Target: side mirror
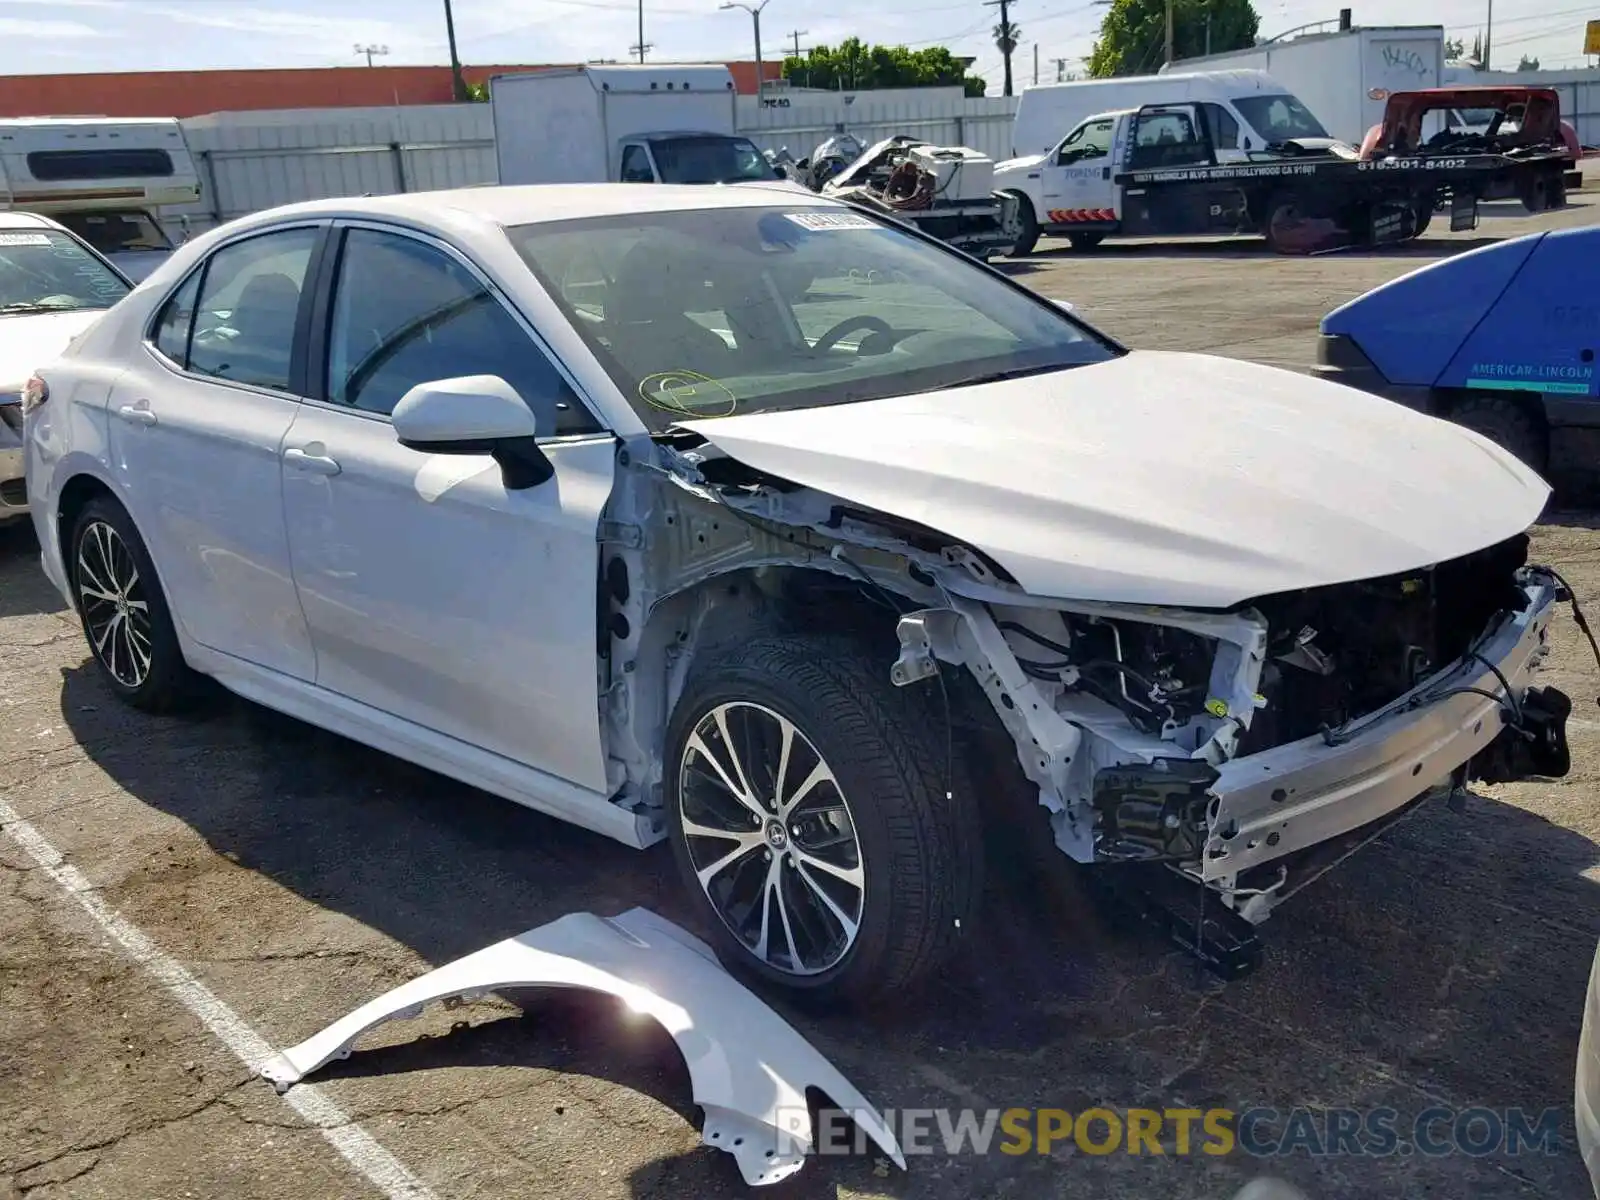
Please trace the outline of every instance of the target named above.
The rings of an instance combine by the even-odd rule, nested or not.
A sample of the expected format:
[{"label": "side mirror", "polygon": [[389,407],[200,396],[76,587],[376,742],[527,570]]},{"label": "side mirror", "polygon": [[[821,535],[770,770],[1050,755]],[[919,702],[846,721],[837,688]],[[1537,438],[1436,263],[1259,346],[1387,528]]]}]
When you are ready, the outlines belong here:
[{"label": "side mirror", "polygon": [[1247,151],[1254,149],[1252,139],[1248,136],[1243,137],[1243,149]]},{"label": "side mirror", "polygon": [[505,486],[512,491],[534,487],[553,477],[554,467],[536,444],[537,424],[531,410],[511,385],[497,376],[479,375],[425,382],[410,389],[396,405],[390,417],[399,443],[409,449],[432,454],[490,455],[500,467]]}]

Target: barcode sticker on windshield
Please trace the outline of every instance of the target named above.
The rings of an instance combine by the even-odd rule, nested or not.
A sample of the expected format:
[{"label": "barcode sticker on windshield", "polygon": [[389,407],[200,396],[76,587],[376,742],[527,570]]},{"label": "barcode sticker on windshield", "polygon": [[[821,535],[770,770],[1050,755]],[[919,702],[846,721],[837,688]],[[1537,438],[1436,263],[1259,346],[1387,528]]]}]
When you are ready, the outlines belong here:
[{"label": "barcode sticker on windshield", "polygon": [[785,214],[789,220],[809,231],[825,231],[855,229],[878,229],[877,224],[868,218],[859,214],[815,211]]},{"label": "barcode sticker on windshield", "polygon": [[35,246],[49,246],[51,243],[48,235],[41,233],[28,233],[6,232],[0,234],[0,247]]}]

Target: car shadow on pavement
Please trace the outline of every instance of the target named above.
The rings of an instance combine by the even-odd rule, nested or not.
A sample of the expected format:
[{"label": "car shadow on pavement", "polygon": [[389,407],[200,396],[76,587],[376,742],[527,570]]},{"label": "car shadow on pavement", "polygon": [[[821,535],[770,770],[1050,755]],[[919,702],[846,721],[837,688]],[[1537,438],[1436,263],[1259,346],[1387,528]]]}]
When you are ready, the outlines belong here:
[{"label": "car shadow on pavement", "polygon": [[39,563],[39,547],[30,521],[13,521],[0,526],[0,618],[59,611],[64,607],[62,600],[44,574]]},{"label": "car shadow on pavement", "polygon": [[[1563,1109],[1569,1138],[1574,1048],[1600,919],[1600,893],[1584,876],[1598,857],[1593,842],[1522,807],[1473,795],[1461,815],[1434,804],[1296,898],[1262,930],[1268,958],[1253,976],[1222,986],[1147,928],[1111,922],[1085,900],[1069,866],[1044,887],[1030,863],[992,859],[982,922],[967,948],[924,997],[863,1014],[818,1016],[773,1004],[876,1103],[897,1108],[1128,1105],[1230,1107],[1389,1103],[1413,1113],[1435,1102]],[[89,664],[63,671],[62,716],[95,764],[137,800],[186,823],[219,855],[312,903],[395,940],[436,966],[576,910],[611,916],[639,904],[700,933],[665,848],[641,853],[243,701],[219,694],[204,720],[147,717],[117,705]],[[698,1125],[683,1063],[666,1034],[629,1026],[611,1006],[542,992],[522,1003],[530,1020],[505,1019],[368,1052],[337,1065],[339,1076],[396,1077],[395,1088],[423,1088],[411,1075],[464,1064],[541,1067],[608,1080],[651,1097]],[[991,1193],[1006,1180],[1045,1190],[1059,1160],[994,1155],[928,1160],[886,1178],[872,1153],[809,1165],[783,1192],[834,1196],[836,1187],[951,1199]],[[1124,1155],[1093,1160],[1112,1184],[1097,1194],[1155,1195],[1131,1184],[1169,1180],[1172,1195],[1228,1195],[1254,1174],[1258,1161],[1171,1160],[1154,1175],[1148,1160]],[[702,1148],[652,1161],[629,1180],[636,1196],[741,1194],[727,1156]],[[1385,1194],[1390,1162],[1293,1156],[1273,1165],[1319,1200]],[[1470,1195],[1491,1169],[1476,1158],[1412,1161],[1417,1186]],[[1574,1194],[1575,1164],[1540,1160],[1515,1165],[1550,1195]],[[340,1012],[308,1010],[306,1034]]]}]

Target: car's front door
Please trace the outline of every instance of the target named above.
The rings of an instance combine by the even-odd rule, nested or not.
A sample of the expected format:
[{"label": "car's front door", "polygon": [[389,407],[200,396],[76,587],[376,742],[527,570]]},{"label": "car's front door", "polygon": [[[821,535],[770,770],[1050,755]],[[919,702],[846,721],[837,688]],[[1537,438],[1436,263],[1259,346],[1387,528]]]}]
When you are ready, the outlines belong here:
[{"label": "car's front door", "polygon": [[[284,439],[284,495],[295,578],[316,651],[318,687],[596,791],[607,788],[597,698],[598,521],[612,487],[615,446],[531,331],[471,263],[453,249],[410,232],[352,223],[340,229],[337,265],[313,357],[322,379]],[[438,455],[401,447],[389,417],[402,395],[419,382],[479,374],[501,376],[531,405],[555,477],[525,491],[506,488],[498,465],[487,455]]]},{"label": "car's front door", "polygon": [[202,645],[305,681],[314,676],[313,650],[292,581],[281,494],[279,446],[293,421],[304,386],[295,341],[305,338],[300,304],[325,225],[307,224],[250,235],[221,246],[181,284],[158,313],[141,357],[117,380],[108,405],[112,464],[131,512],[159,568],[167,598],[184,630]]},{"label": "car's front door", "polygon": [[1066,137],[1043,169],[1042,189],[1048,222],[1052,224],[1069,224],[1112,219],[1105,214],[1114,209],[1111,148],[1114,119],[1088,120]]}]

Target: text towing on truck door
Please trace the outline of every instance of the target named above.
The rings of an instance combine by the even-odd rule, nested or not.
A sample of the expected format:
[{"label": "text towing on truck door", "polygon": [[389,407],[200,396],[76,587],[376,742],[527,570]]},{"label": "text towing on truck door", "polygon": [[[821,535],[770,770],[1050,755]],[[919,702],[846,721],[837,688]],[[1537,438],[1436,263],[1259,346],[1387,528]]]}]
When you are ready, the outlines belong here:
[{"label": "text towing on truck door", "polygon": [[161,208],[198,202],[201,185],[178,120],[162,118],[64,118],[0,118],[0,206],[47,215],[77,234],[137,282],[149,273],[175,248],[158,219]]},{"label": "text towing on truck door", "polygon": [[1410,240],[1426,230],[1439,198],[1449,196],[1452,230],[1476,228],[1478,199],[1521,177],[1561,172],[1558,155],[1513,159],[1498,154],[1424,155],[1363,160],[1355,148],[1326,137],[1310,136],[1280,139],[1241,161],[1218,161],[1205,104],[1170,104],[1096,115],[1072,132],[1045,162],[1028,170],[1026,178],[997,180],[997,187],[1027,187],[1038,211],[1045,213],[1039,229],[1020,239],[1013,253],[1028,253],[1040,231],[1065,232],[1080,249],[1109,236],[1160,238],[1262,234],[1279,253],[1302,253],[1354,244],[1378,245]]}]

